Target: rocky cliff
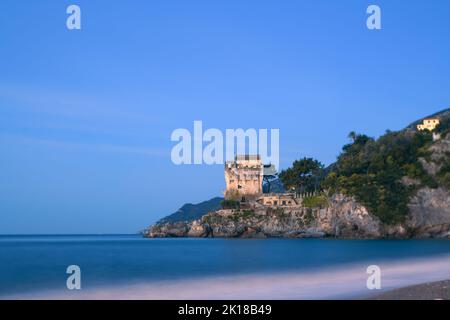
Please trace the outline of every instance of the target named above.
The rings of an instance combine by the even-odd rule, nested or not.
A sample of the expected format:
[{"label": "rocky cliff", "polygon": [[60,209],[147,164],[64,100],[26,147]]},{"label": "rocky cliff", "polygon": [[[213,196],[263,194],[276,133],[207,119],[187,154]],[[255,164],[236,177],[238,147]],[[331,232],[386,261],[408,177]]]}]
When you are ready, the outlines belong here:
[{"label": "rocky cliff", "polygon": [[420,181],[405,176],[401,181],[404,185],[415,186],[415,192],[408,204],[408,214],[402,222],[394,224],[387,224],[382,222],[363,205],[357,202],[354,197],[335,194],[327,197],[326,205],[319,207],[266,207],[256,202],[249,203],[245,209],[212,210],[200,218],[190,221],[162,221],[150,227],[144,231],[144,236],[149,237],[230,237],[253,238],[281,237],[292,238],[319,237],[356,238],[450,238],[450,198],[449,183],[450,133],[431,143],[426,157],[420,158],[420,164],[437,185],[431,186],[426,186]]},{"label": "rocky cliff", "polygon": [[[409,204],[409,214],[406,222],[406,226],[411,234],[411,236],[420,237],[445,237],[450,238],[450,191],[443,180],[437,188],[420,188],[411,200]],[[427,159],[423,158],[419,159],[423,168],[433,177],[450,175],[450,171],[445,173],[442,171],[447,171],[450,154],[450,132],[444,137],[437,141],[429,148],[430,154]]]},{"label": "rocky cliff", "polygon": [[406,222],[399,225],[384,225],[363,206],[357,203],[354,199],[340,195],[334,195],[329,200],[329,205],[325,208],[297,208],[293,209],[285,208],[265,208],[258,206],[254,209],[241,210],[233,209],[213,211],[194,221],[157,224],[152,226],[145,231],[144,236],[149,237],[195,237],[256,238],[281,237],[288,238],[332,237],[345,238],[431,238],[450,238],[450,195],[448,191],[439,188],[437,189],[421,189],[411,203],[411,213]]},{"label": "rocky cliff", "polygon": [[375,238],[381,235],[379,221],[371,216],[365,208],[354,201],[341,195],[336,195],[329,201],[329,205],[325,208],[267,208],[255,203],[254,209],[230,209],[211,212],[199,219],[191,222],[182,222],[157,224],[146,230],[145,237],[233,237],[252,238],[283,237],[294,238],[334,236],[352,238]]}]

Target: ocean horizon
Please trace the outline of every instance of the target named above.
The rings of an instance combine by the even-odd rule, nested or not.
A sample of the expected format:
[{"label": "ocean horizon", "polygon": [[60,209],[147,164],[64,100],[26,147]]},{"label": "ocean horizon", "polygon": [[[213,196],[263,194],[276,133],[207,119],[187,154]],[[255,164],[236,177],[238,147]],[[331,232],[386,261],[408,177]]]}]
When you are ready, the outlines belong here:
[{"label": "ocean horizon", "polygon": [[[184,238],[148,239],[135,235],[0,235],[0,257],[3,262],[0,266],[0,299],[258,299],[332,299],[369,297],[393,289],[426,282],[450,279],[450,242],[445,240],[348,240],[326,239],[188,239]],[[68,290],[66,286],[67,275],[66,270],[69,265],[78,265],[81,271],[81,290]],[[382,290],[367,290],[367,266],[380,266]]]}]

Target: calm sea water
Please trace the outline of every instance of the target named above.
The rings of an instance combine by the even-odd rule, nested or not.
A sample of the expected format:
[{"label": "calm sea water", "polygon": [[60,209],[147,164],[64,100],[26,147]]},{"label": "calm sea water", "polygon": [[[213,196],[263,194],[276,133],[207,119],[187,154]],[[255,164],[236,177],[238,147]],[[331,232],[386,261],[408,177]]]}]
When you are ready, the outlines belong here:
[{"label": "calm sea water", "polygon": [[[66,291],[66,268],[70,265],[79,265],[82,271],[82,285],[84,290],[106,287],[125,287],[131,284],[155,283],[163,281],[167,283],[176,283],[182,280],[209,279],[247,275],[300,274],[315,273],[350,266],[360,266],[364,272],[364,267],[373,264],[402,263],[406,269],[412,261],[445,261],[450,255],[450,241],[429,240],[425,241],[408,240],[403,241],[373,240],[366,241],[314,239],[291,240],[281,239],[257,240],[229,239],[144,239],[137,235],[78,235],[68,236],[0,236],[0,298],[15,295],[19,297],[26,294],[49,291]],[[439,278],[446,277],[450,278],[450,263],[439,269]]]}]

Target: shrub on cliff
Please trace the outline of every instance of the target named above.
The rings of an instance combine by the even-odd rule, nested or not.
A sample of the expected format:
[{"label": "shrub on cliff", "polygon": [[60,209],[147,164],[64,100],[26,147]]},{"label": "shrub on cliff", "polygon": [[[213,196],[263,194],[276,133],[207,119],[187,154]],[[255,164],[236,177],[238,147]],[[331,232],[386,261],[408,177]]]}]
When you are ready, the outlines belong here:
[{"label": "shrub on cliff", "polygon": [[448,189],[450,189],[450,154],[447,154],[444,162],[441,168],[436,175],[438,182],[444,187]]},{"label": "shrub on cliff", "polygon": [[226,200],[222,200],[221,203],[220,203],[223,209],[240,209],[240,202],[235,200],[228,199]]},{"label": "shrub on cliff", "polygon": [[437,186],[435,179],[429,176],[418,161],[419,157],[429,157],[426,150],[433,140],[430,132],[409,132],[405,131],[395,132],[388,132],[377,140],[367,136],[353,133],[348,136],[353,140],[350,144],[345,145],[332,171],[325,180],[323,185],[332,192],[338,192],[352,196],[367,207],[371,213],[380,218],[384,223],[391,224],[403,221],[408,212],[408,203],[418,186],[408,186],[399,181],[405,176],[418,180],[423,185],[433,187]]},{"label": "shrub on cliff", "polygon": [[442,135],[443,136],[444,136],[450,133],[450,117],[447,117],[443,119],[442,118],[439,125],[437,126],[436,131]]},{"label": "shrub on cliff", "polygon": [[302,204],[304,207],[311,208],[324,208],[328,207],[328,200],[326,196],[324,195],[316,195],[314,196],[308,196],[303,198]]},{"label": "shrub on cliff", "polygon": [[279,177],[283,184],[287,189],[294,190],[298,193],[309,192],[320,190],[320,184],[324,177],[324,165],[317,160],[310,158],[303,158],[303,159],[294,161],[292,167],[282,171],[279,175]]}]

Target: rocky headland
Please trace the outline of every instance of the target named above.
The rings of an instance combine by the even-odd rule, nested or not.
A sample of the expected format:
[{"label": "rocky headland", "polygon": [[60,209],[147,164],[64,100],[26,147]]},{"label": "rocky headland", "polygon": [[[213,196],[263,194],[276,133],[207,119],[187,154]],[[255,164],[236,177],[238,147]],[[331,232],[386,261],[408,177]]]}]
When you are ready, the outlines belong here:
[{"label": "rocky headland", "polygon": [[[320,201],[306,201],[302,199],[292,206],[267,206],[256,200],[247,200],[245,204],[235,208],[219,209],[220,197],[201,203],[197,209],[196,205],[189,205],[175,214],[159,221],[142,232],[145,237],[182,237],[265,238],[277,237],[290,238],[309,238],[324,237],[366,239],[387,238],[450,238],[450,131],[448,127],[450,110],[446,109],[437,116],[447,123],[438,136],[421,138],[431,140],[412,150],[408,145],[403,149],[418,151],[396,167],[406,173],[392,181],[401,185],[395,188],[409,197],[398,197],[399,201],[406,199],[405,206],[407,212],[389,217],[389,204],[396,210],[396,193],[385,189],[391,186],[387,183],[383,184],[385,171],[372,174],[351,174],[339,176],[334,174],[334,181],[341,182],[343,191],[331,188],[314,197],[320,197]],[[415,124],[398,133],[387,133],[385,138],[380,138],[380,142],[368,139],[359,145],[356,139],[353,146],[348,147],[347,152],[354,152],[354,156],[338,159],[337,167],[341,166],[341,172],[348,168],[352,169],[353,163],[346,167],[349,157],[373,158],[365,170],[370,171],[375,165],[379,167],[391,162],[395,164],[395,159],[387,152],[384,159],[377,156],[388,148],[394,148],[399,144],[417,144],[417,134],[414,130]],[[358,182],[365,189],[363,194],[359,192]],[[389,167],[386,172],[392,175],[397,173]],[[379,184],[376,189],[371,189],[371,182]],[[395,201],[383,199],[388,196]],[[379,205],[384,211],[380,210],[374,203]],[[336,167],[336,163],[329,167]],[[351,190],[355,195],[349,194]]]},{"label": "rocky headland", "polygon": [[275,237],[290,238],[320,238],[325,237],[363,239],[386,238],[450,238],[450,195],[448,191],[442,189],[432,190],[425,189],[420,191],[411,204],[411,214],[404,223],[395,225],[385,225],[376,217],[370,214],[366,208],[353,199],[342,195],[333,195],[325,207],[267,208],[255,202],[251,204],[252,209],[230,209],[213,211],[193,221],[183,221],[155,224],[144,231],[144,236],[152,238],[177,237],[191,237],[204,238],[209,237],[232,238],[271,238]]}]

